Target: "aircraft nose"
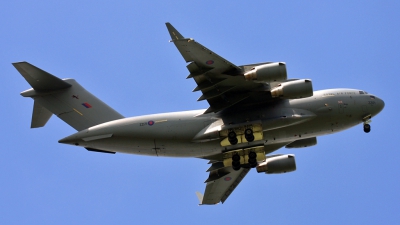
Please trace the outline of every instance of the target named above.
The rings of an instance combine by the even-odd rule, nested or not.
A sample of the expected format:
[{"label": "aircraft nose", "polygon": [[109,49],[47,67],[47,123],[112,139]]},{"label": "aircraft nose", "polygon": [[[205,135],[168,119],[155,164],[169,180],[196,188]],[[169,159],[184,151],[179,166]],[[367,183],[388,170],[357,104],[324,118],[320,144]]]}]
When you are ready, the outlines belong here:
[{"label": "aircraft nose", "polygon": [[376,106],[377,110],[376,114],[380,113],[383,109],[385,105],[384,101],[378,97],[375,97]]}]

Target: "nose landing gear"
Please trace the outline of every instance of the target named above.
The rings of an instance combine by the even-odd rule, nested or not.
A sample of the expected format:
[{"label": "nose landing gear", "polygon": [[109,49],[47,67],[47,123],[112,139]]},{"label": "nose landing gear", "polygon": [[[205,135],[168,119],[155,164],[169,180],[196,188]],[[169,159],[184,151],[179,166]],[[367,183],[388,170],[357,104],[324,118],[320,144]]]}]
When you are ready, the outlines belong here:
[{"label": "nose landing gear", "polygon": [[371,131],[371,127],[370,124],[365,123],[363,127],[365,133],[369,133]]},{"label": "nose landing gear", "polygon": [[371,127],[369,123],[371,123],[371,115],[368,115],[364,117],[363,120],[364,122],[363,129],[365,133],[369,133],[371,131]]}]

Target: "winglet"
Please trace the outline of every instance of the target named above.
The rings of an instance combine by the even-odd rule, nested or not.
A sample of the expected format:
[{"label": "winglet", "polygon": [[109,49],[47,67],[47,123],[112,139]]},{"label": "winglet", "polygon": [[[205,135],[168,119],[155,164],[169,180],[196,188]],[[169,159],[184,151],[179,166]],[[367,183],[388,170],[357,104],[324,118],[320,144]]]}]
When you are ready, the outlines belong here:
[{"label": "winglet", "polygon": [[185,39],[172,25],[168,22],[167,21],[166,25],[172,39],[172,41],[178,40],[181,39]]},{"label": "winglet", "polygon": [[203,199],[203,194],[199,193],[201,192],[196,192],[196,194],[199,200],[200,204],[198,205],[202,205]]}]

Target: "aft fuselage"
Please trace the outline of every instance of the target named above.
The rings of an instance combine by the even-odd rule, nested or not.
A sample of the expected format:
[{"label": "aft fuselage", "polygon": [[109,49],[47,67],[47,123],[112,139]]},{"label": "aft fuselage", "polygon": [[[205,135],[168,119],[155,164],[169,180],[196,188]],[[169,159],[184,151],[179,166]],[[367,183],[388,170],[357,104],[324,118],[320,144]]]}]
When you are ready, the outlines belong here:
[{"label": "aft fuselage", "polygon": [[[283,146],[297,140],[335,133],[363,123],[368,115],[372,117],[378,114],[384,107],[384,102],[376,96],[354,89],[328,89],[314,92],[314,96],[302,99],[282,100],[275,104],[268,105],[254,109],[247,109],[227,115],[209,114],[201,114],[206,110],[198,110],[158,114],[126,118],[100,124],[81,131],[59,141],[61,143],[71,144],[92,149],[115,152],[154,156],[187,157],[198,157],[203,158],[233,149],[250,147],[262,144],[266,146],[281,143]],[[229,146],[221,146],[221,139],[196,138],[202,130],[214,123],[214,125],[234,125],[252,121],[261,121],[263,129],[263,139]]]}]

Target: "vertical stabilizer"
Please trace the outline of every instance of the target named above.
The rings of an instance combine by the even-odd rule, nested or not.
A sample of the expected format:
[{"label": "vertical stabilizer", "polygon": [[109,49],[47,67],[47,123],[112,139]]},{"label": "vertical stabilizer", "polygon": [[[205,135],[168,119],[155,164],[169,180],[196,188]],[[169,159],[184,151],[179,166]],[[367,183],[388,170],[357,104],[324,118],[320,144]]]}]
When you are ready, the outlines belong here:
[{"label": "vertical stabilizer", "polygon": [[40,105],[37,101],[34,101],[33,111],[32,115],[31,128],[37,128],[45,126],[45,125],[48,121],[52,115],[52,113],[44,107]]},{"label": "vertical stabilizer", "polygon": [[34,99],[34,106],[31,125],[32,128],[40,127],[44,126],[53,113],[54,114],[72,127],[79,131],[96,125],[110,121],[124,118],[123,116],[89,92],[73,79],[61,79],[26,62],[21,62],[17,63],[13,63],[14,66],[33,88],[20,94],[25,97],[30,97]]}]

